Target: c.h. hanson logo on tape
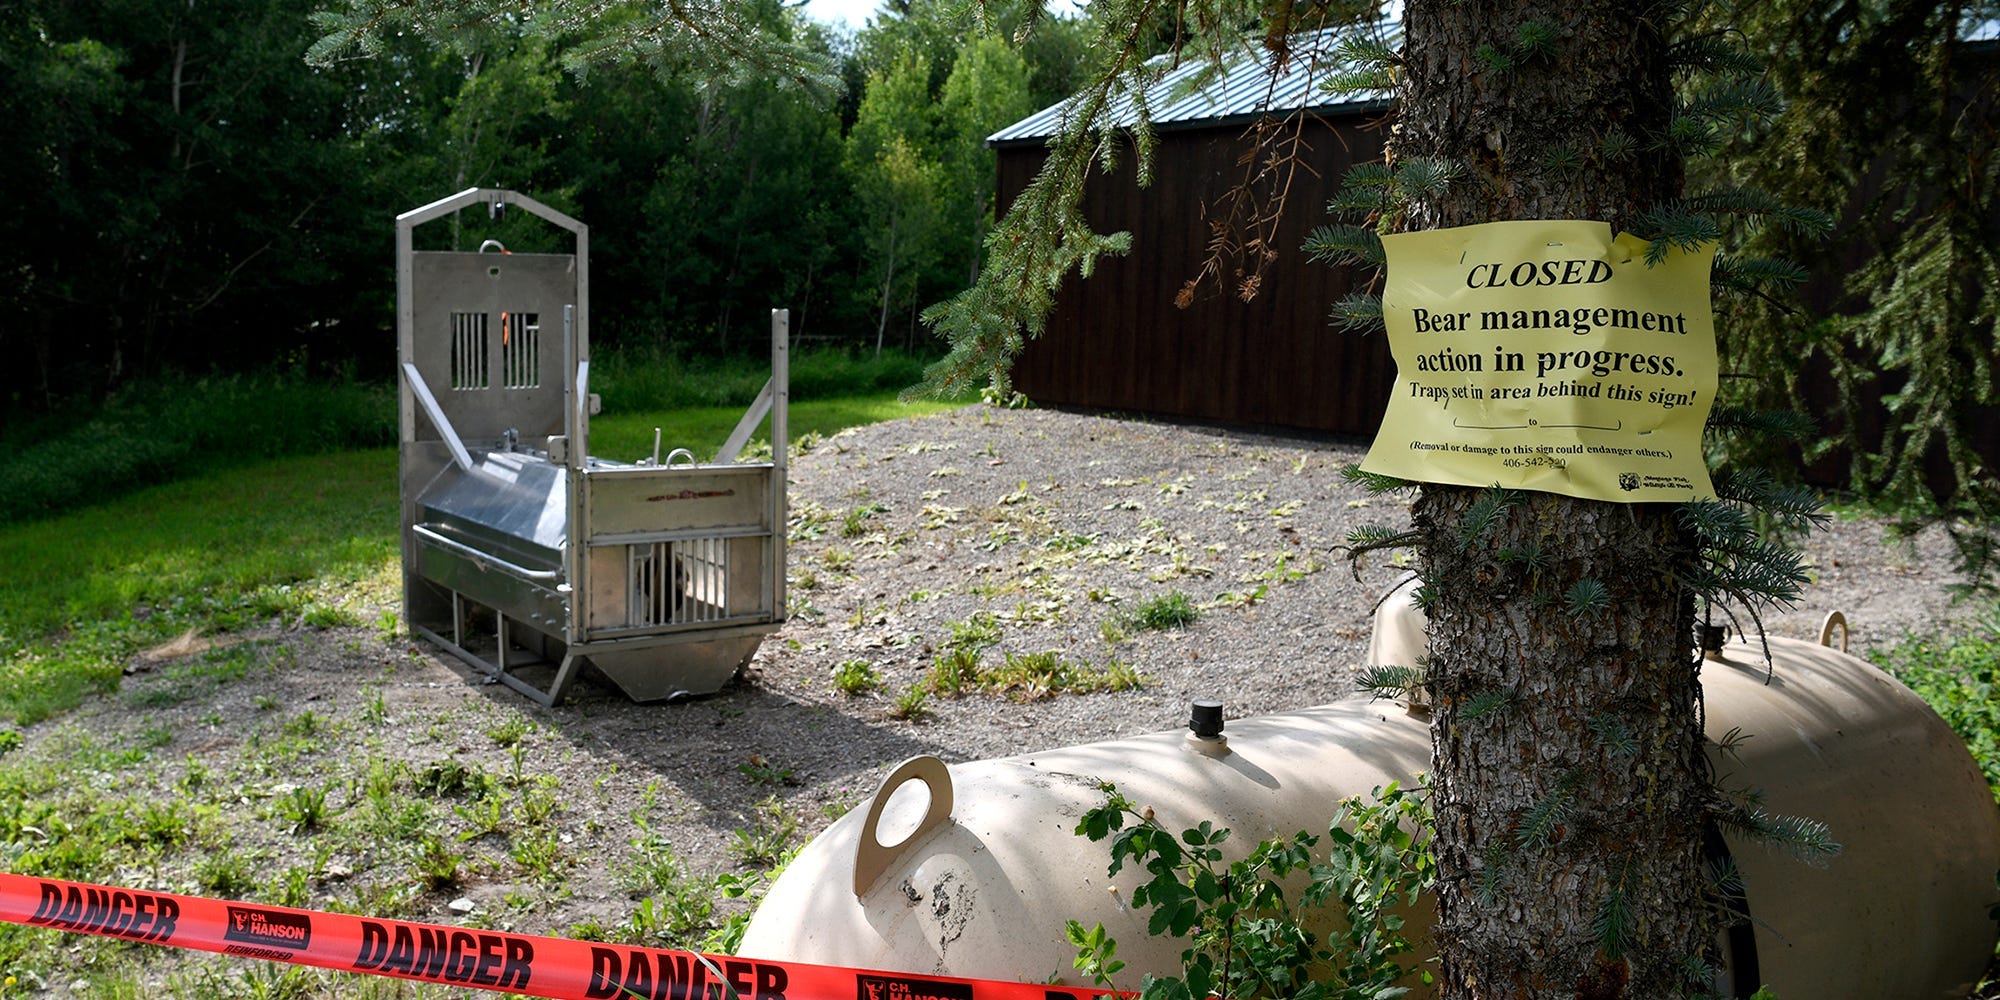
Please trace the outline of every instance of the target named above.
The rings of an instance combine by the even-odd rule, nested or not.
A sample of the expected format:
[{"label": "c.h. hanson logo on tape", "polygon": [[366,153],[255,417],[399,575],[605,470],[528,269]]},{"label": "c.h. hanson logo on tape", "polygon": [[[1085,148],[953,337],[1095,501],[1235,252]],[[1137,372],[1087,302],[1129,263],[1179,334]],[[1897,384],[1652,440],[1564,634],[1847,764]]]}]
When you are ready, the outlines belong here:
[{"label": "c.h. hanson logo on tape", "polygon": [[311,937],[311,918],[305,915],[246,906],[227,905],[223,939],[229,943],[222,949],[225,953],[265,959],[288,960],[309,948]]},{"label": "c.h. hanson logo on tape", "polygon": [[934,980],[920,977],[898,976],[857,975],[857,1000],[973,1000],[973,986],[969,983]]},{"label": "c.h. hanson logo on tape", "polygon": [[311,918],[299,914],[270,911],[258,908],[232,905],[227,908],[227,921],[224,934],[226,940],[252,945],[302,950],[310,947],[311,931]]}]

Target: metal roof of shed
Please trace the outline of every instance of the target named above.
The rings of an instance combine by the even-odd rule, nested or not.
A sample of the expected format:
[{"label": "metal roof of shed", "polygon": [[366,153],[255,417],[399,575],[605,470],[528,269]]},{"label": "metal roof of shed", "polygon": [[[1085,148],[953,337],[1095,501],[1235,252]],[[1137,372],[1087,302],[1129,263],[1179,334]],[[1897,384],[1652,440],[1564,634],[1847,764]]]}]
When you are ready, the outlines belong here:
[{"label": "metal roof of shed", "polygon": [[[1323,112],[1386,106],[1393,96],[1385,91],[1331,94],[1321,88],[1335,69],[1335,48],[1343,34],[1357,32],[1378,33],[1394,43],[1401,27],[1392,19],[1374,24],[1306,33],[1294,37],[1290,56],[1274,79],[1269,65],[1273,56],[1256,37],[1247,38],[1240,47],[1222,57],[1220,68],[1213,59],[1183,55],[1183,63],[1168,70],[1143,92],[1155,128],[1218,125],[1300,110]],[[994,146],[1040,141],[1059,133],[1074,111],[1079,98],[1074,96],[993,133],[986,141]],[[1114,96],[1097,122],[1100,128],[1132,127],[1140,119],[1130,92]]]}]

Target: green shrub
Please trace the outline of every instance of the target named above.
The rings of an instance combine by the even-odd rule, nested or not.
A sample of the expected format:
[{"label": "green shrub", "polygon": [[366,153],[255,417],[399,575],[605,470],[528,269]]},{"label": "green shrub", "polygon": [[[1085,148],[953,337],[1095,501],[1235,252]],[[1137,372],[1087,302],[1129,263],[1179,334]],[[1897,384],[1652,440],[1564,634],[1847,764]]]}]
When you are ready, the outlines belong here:
[{"label": "green shrub", "polygon": [[2000,800],[2000,606],[1964,635],[1910,636],[1893,648],[1871,654],[1876,663],[1916,691],[1964,740]]},{"label": "green shrub", "polygon": [[[723,359],[687,359],[670,349],[656,345],[622,345],[594,352],[592,380],[608,412],[749,405],[771,375],[769,361],[761,355]],[[907,388],[921,379],[924,361],[896,350],[880,354],[837,349],[793,351],[788,359],[788,395],[793,402],[839,398]]]},{"label": "green shrub", "polygon": [[[1341,801],[1325,838],[1306,832],[1258,843],[1240,860],[1228,861],[1230,830],[1205,821],[1175,834],[1106,783],[1107,803],[1084,813],[1074,832],[1096,842],[1110,838],[1111,875],[1128,865],[1144,870],[1130,900],[1136,909],[1149,912],[1148,932],[1185,939],[1179,976],[1149,972],[1140,982],[1139,1000],[1177,1000],[1214,996],[1261,997],[1393,998],[1408,995],[1412,986],[1433,980],[1427,967],[1403,968],[1417,944],[1401,913],[1433,887],[1438,873],[1431,847],[1435,826],[1427,787],[1405,790],[1395,783]],[[1088,929],[1071,919],[1065,935],[1080,950],[1074,964],[1100,986],[1119,988],[1113,978],[1126,964],[1115,957],[1117,944],[1100,923]],[[1341,920],[1324,920],[1319,911],[1330,910]],[[1293,891],[1301,876],[1308,881],[1302,893]]]},{"label": "green shrub", "polygon": [[274,458],[391,445],[398,439],[395,395],[392,386],[345,380],[315,380],[292,374],[256,374],[201,377],[168,376],[123,388],[90,417],[67,426],[45,419],[0,436],[0,525],[31,520],[108,500],[147,486]]}]

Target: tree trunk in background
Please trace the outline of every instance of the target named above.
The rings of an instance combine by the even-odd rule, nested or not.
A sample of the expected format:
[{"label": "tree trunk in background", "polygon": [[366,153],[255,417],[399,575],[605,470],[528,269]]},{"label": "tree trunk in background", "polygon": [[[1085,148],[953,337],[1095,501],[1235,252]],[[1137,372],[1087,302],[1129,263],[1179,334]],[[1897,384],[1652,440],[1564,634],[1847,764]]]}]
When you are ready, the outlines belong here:
[{"label": "tree trunk in background", "polygon": [[[1689,961],[1709,956],[1700,847],[1706,784],[1701,756],[1698,662],[1691,650],[1693,602],[1671,573],[1690,556],[1689,542],[1672,507],[1610,504],[1530,492],[1483,539],[1462,550],[1456,532],[1478,490],[1427,485],[1413,510],[1437,599],[1429,611],[1435,798],[1438,826],[1441,978],[1447,999],[1683,997],[1690,986]],[[1433,228],[1533,218],[1604,220],[1620,231],[1639,212],[1679,193],[1679,160],[1650,148],[1671,121],[1671,80],[1661,22],[1669,13],[1651,4],[1597,0],[1410,0],[1405,13],[1407,73],[1393,155],[1443,158],[1462,170],[1447,193],[1418,207],[1412,225]],[[1609,608],[1599,615],[1578,615],[1562,599],[1572,584],[1592,578],[1609,589]],[[1520,51],[1521,27],[1532,22],[1553,30],[1554,44],[1540,55]],[[1607,163],[1599,145],[1614,130],[1639,140],[1631,157]],[[1546,556],[1539,570],[1499,554],[1532,547]],[[1478,53],[1485,46],[1512,59],[1504,72]]]}]

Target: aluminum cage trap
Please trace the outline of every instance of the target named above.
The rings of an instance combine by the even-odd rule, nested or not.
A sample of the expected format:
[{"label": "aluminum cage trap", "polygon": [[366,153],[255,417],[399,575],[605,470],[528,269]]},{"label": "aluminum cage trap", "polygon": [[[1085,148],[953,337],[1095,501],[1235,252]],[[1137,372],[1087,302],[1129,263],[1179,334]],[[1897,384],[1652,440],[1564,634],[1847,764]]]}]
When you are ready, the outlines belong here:
[{"label": "aluminum cage trap", "polygon": [[[703,463],[682,447],[660,460],[657,431],[652,457],[627,464],[589,456],[589,422],[599,405],[589,390],[588,229],[583,223],[513,191],[474,188],[397,217],[400,457],[405,619],[410,630],[545,705],[561,699],[586,662],[638,702],[710,693],[728,683],[766,635],[784,621],[785,447],[773,447],[770,462],[733,461],[767,413],[773,442],[787,441],[787,312],[772,311],[771,377],[714,459]],[[482,205],[496,218],[513,205],[574,235],[574,254],[511,253],[490,239],[476,252],[416,252],[412,230],[424,223]]]}]

